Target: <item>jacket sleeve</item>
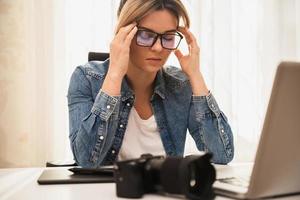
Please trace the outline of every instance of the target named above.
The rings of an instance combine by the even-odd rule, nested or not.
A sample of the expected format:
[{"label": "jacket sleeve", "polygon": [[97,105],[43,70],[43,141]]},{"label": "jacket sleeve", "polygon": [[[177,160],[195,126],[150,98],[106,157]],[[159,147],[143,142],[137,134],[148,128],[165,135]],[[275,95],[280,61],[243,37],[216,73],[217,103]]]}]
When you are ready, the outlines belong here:
[{"label": "jacket sleeve", "polygon": [[230,126],[224,113],[220,110],[218,105],[215,99],[211,93],[207,96],[192,96],[190,108],[188,127],[189,131],[195,142],[199,151],[211,152],[213,155],[212,162],[219,164],[226,164],[232,160],[234,155],[234,151],[233,136]]},{"label": "jacket sleeve", "polygon": [[92,97],[92,90],[89,81],[81,68],[77,67],[73,73],[70,81],[68,93],[69,123],[69,136],[71,147],[76,163],[84,167],[96,167],[103,164],[103,161],[108,149],[107,144],[110,144],[109,139],[114,137],[108,137],[108,133],[114,133],[113,129],[116,128],[117,118],[119,110],[120,100],[120,96],[110,96],[100,90],[95,99]]}]

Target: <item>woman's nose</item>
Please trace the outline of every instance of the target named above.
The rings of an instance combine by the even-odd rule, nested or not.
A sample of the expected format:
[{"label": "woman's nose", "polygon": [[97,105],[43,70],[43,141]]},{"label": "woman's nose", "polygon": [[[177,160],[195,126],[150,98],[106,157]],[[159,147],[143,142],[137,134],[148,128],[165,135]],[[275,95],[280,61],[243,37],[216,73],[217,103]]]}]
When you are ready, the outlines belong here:
[{"label": "woman's nose", "polygon": [[161,39],[159,36],[156,41],[151,48],[151,50],[159,52],[162,51],[163,48],[161,44]]}]

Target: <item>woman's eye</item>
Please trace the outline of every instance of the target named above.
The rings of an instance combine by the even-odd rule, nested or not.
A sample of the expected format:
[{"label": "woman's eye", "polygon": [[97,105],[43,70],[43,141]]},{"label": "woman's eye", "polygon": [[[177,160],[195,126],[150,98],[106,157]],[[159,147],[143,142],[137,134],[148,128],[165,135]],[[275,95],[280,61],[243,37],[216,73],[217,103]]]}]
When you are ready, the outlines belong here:
[{"label": "woman's eye", "polygon": [[171,41],[174,40],[175,36],[176,35],[165,35],[164,34],[163,39],[167,41]]},{"label": "woman's eye", "polygon": [[156,35],[150,32],[145,31],[141,31],[140,34],[140,36],[146,39],[150,38],[154,38],[155,36]]}]

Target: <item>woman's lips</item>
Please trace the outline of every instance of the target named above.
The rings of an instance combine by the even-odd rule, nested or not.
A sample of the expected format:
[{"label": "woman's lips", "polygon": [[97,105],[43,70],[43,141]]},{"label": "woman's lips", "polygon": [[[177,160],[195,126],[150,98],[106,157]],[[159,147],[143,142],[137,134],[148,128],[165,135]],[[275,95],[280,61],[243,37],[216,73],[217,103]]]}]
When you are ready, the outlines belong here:
[{"label": "woman's lips", "polygon": [[161,58],[147,58],[147,60],[161,60]]},{"label": "woman's lips", "polygon": [[163,59],[159,58],[148,58],[145,60],[150,60],[153,61],[151,60],[156,61],[161,61]]},{"label": "woman's lips", "polygon": [[161,60],[163,59],[157,58],[148,58],[146,59],[147,63],[148,63],[153,66],[160,66],[161,64]]}]

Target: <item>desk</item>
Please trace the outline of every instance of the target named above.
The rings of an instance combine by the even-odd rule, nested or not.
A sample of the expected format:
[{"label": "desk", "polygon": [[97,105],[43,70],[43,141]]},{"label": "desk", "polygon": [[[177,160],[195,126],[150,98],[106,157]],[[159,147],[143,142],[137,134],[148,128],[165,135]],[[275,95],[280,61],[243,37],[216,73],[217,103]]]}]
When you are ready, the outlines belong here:
[{"label": "desk", "polygon": [[[117,198],[114,183],[85,184],[74,184],[52,185],[38,185],[37,180],[44,168],[19,168],[17,169],[0,169],[0,199],[2,200],[6,199],[13,200],[17,199],[18,200],[36,199],[49,200],[51,199],[68,200],[97,199],[102,200],[110,200],[114,199],[121,200],[127,200],[124,198]],[[164,197],[159,195],[151,194],[146,194],[143,199],[150,200],[174,200],[175,198],[168,197]],[[276,198],[276,200],[300,200],[300,195],[298,196],[293,196],[286,198]],[[228,198],[222,197],[216,197],[215,200],[228,200]]]}]

